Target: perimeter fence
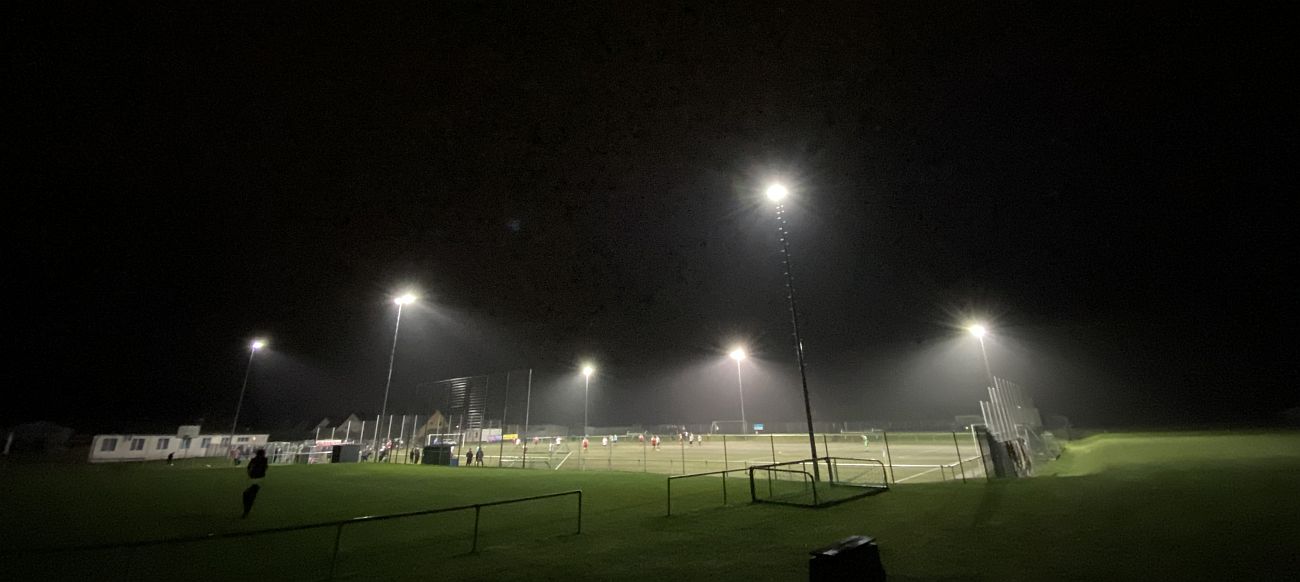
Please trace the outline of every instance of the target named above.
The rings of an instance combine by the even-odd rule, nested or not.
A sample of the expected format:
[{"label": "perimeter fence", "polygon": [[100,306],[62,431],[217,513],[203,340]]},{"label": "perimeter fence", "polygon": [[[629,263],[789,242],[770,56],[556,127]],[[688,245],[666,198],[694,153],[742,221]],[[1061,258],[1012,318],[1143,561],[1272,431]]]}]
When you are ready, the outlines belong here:
[{"label": "perimeter fence", "polygon": [[[742,470],[756,466],[806,460],[812,457],[807,434],[713,435],[664,435],[642,433],[593,437],[540,436],[516,443],[468,443],[457,447],[457,466],[465,466],[465,451],[484,451],[484,465],[559,471],[621,471],[682,475]],[[859,433],[825,433],[816,435],[818,458],[866,458],[878,460],[883,466],[887,483],[916,483],[984,479],[987,451],[969,433],[876,431]]]},{"label": "perimeter fence", "polygon": [[[6,574],[18,579],[170,580],[175,579],[236,579],[249,576],[248,564],[258,564],[258,579],[363,579],[380,576],[387,564],[408,559],[410,555],[451,557],[477,552],[480,538],[485,532],[516,539],[521,533],[520,523],[530,523],[538,536],[582,533],[583,495],[581,489],[555,493],[466,505],[282,527],[120,543],[48,548],[7,549],[0,554],[4,558]],[[556,517],[557,507],[553,502],[576,496],[574,527],[566,530],[565,521]],[[509,520],[498,519],[486,525],[483,510],[526,503],[532,506],[511,510]],[[345,537],[344,531],[357,532]]]}]

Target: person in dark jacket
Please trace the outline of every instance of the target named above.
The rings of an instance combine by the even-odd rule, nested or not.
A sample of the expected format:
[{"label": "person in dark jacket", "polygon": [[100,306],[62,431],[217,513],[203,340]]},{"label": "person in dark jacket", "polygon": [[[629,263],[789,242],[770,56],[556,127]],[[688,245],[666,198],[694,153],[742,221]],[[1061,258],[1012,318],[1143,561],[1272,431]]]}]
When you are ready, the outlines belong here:
[{"label": "person in dark jacket", "polygon": [[260,483],[265,478],[268,467],[268,460],[264,449],[258,449],[254,457],[248,464],[246,471],[253,484],[243,492],[243,510],[242,518],[246,518],[251,510],[257,495],[260,490]]},{"label": "person in dark jacket", "polygon": [[474,454],[473,450],[468,448],[468,445],[466,448],[466,466],[473,466]]},{"label": "person in dark jacket", "polygon": [[483,467],[484,453],[481,446],[477,449],[476,458],[476,464]]}]

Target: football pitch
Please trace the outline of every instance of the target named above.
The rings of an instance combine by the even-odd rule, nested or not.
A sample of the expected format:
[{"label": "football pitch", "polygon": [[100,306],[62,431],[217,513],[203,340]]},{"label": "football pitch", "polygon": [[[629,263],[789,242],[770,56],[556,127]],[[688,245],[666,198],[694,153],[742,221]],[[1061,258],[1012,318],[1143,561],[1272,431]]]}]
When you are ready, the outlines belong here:
[{"label": "football pitch", "polygon": [[[694,478],[674,485],[674,516],[665,517],[665,475],[648,472],[534,470],[406,465],[300,465],[272,467],[251,517],[239,520],[239,494],[248,482],[241,469],[144,465],[0,465],[0,542],[5,580],[325,580],[337,529],[326,528],[130,549],[45,552],[40,548],[115,543],[266,529],[483,502],[582,489],[582,533],[576,534],[576,498],[569,496],[481,509],[478,548],[472,554],[473,510],[349,525],[339,540],[340,559],[334,577],[343,580],[807,580],[807,552],[851,534],[877,537],[886,569],[894,580],[1190,579],[1280,580],[1300,577],[1300,498],[1294,493],[1300,469],[1300,433],[1249,434],[1104,434],[1070,444],[1065,455],[1036,478],[1008,481],[903,482],[886,493],[823,509],[749,503],[747,494],[733,494],[722,507],[718,478]],[[729,479],[733,492],[746,490],[744,479]]]},{"label": "football pitch", "polygon": [[[558,448],[547,441],[528,445],[526,453],[522,445],[494,443],[483,445],[486,466],[505,466],[564,471],[616,471],[656,473],[674,475],[746,468],[750,466],[807,459],[811,454],[808,435],[803,434],[773,435],[706,435],[701,443],[689,444],[672,436],[665,437],[658,447],[635,437],[625,437],[616,442],[600,436],[591,437],[585,450],[579,437],[562,440]],[[867,442],[860,433],[816,434],[818,455],[853,459],[876,460],[886,464],[891,472],[889,481],[902,483],[984,478],[984,468],[975,442],[969,434],[938,432],[912,432],[888,433],[888,448],[883,433],[867,433]]]}]

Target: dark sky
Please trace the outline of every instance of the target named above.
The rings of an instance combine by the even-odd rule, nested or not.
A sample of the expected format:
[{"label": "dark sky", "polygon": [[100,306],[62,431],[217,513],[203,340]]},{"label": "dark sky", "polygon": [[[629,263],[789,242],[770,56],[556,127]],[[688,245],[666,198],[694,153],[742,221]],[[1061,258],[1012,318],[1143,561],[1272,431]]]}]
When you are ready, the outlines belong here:
[{"label": "dark sky", "polygon": [[743,337],[761,357],[753,405],[768,420],[801,417],[775,228],[760,189],[775,177],[793,189],[790,217],[814,404],[825,419],[927,418],[974,411],[982,380],[976,348],[953,327],[979,315],[997,327],[989,344],[996,371],[1035,389],[1042,407],[1087,425],[1264,420],[1297,403],[1294,211],[1286,193],[1295,190],[1294,37],[1270,9],[1232,5],[1203,11],[1180,3],[743,3],[461,2],[339,7],[303,2],[125,2],[5,7],[6,281],[10,346],[3,423],[47,418],[91,429],[140,422],[229,421],[252,335],[269,334],[274,348],[255,368],[247,421],[266,425],[379,408],[392,333],[392,293],[412,284],[426,300],[404,316],[393,389],[406,394],[430,379],[531,367],[562,391],[582,357],[600,362],[598,413],[610,422],[727,419],[730,392],[689,387],[713,382],[722,347]]}]

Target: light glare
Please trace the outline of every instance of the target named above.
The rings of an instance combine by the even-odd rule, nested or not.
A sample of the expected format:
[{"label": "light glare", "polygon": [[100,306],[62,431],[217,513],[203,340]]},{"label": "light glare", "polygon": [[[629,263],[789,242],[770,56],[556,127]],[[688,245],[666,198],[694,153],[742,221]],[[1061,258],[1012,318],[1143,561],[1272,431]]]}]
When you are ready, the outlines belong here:
[{"label": "light glare", "polygon": [[583,366],[582,370],[583,376],[590,377],[594,372],[594,367],[589,364]]},{"label": "light glare", "polygon": [[741,348],[737,348],[730,352],[729,356],[738,362],[746,358],[746,352]]},{"label": "light glare", "polygon": [[399,305],[399,306],[413,303],[417,300],[416,296],[410,293],[406,293],[394,299],[395,304]]},{"label": "light glare", "polygon": [[251,349],[255,351],[265,347],[266,343],[265,340],[257,339],[251,342]]},{"label": "light glare", "polygon": [[771,201],[779,202],[788,195],[788,189],[783,185],[779,183],[772,183],[766,190],[766,194]]},{"label": "light glare", "polygon": [[969,333],[977,338],[982,338],[986,335],[987,331],[984,326],[979,324],[975,324],[968,328]]}]

